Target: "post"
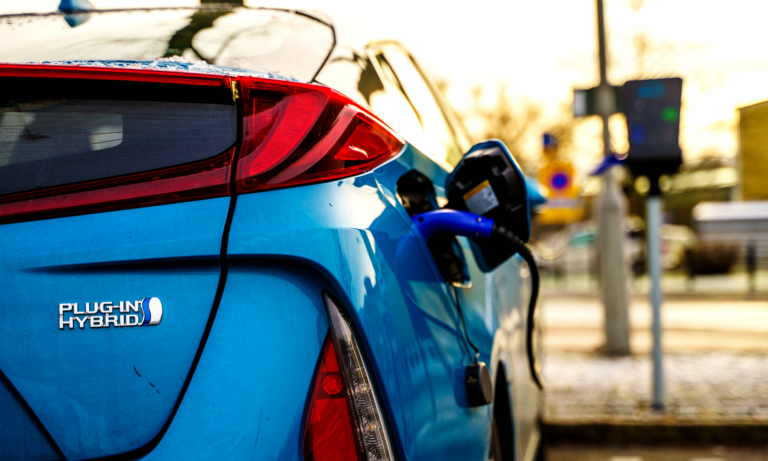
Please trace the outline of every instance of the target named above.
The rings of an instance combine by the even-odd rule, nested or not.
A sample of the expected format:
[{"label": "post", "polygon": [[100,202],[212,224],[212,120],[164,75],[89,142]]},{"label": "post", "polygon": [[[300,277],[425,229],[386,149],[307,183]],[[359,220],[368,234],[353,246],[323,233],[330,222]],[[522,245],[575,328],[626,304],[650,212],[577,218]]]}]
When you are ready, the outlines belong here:
[{"label": "post", "polygon": [[[599,280],[605,316],[605,344],[602,351],[609,355],[628,355],[630,351],[626,266],[624,260],[624,235],[622,227],[622,219],[626,213],[626,207],[611,167],[603,174],[604,182],[603,192],[597,206],[598,224]],[[597,0],[597,13],[600,73],[600,83],[597,93],[596,108],[602,119],[603,125],[604,155],[612,155],[608,119],[615,104],[614,95],[607,81],[607,66],[605,33],[603,9],[603,0]]]},{"label": "post", "polygon": [[749,241],[747,245],[746,252],[746,267],[748,278],[748,285],[750,294],[754,294],[756,291],[756,276],[757,262],[756,245],[754,241]]},{"label": "post", "polygon": [[[664,409],[662,352],[661,343],[661,272],[662,268],[661,261],[660,235],[661,219],[661,201],[658,186],[652,188],[647,200],[647,230],[649,270],[651,282],[651,301],[653,312],[653,323],[652,327],[653,337],[653,348],[652,352],[653,364],[653,383],[652,408],[658,410]],[[651,178],[652,182],[658,183],[658,178]]]},{"label": "post", "polygon": [[607,68],[606,53],[605,32],[604,23],[603,0],[596,0],[597,4],[597,13],[598,37],[599,55],[600,77],[601,85],[607,82]]}]

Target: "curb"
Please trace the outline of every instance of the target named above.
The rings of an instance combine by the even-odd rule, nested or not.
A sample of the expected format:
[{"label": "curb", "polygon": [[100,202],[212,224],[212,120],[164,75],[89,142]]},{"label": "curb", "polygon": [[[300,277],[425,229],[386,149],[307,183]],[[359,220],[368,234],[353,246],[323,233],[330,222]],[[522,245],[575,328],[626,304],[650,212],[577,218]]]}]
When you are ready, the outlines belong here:
[{"label": "curb", "polygon": [[768,445],[768,424],[763,422],[757,423],[743,423],[685,424],[621,423],[543,423],[543,432],[547,445],[568,444],[631,445],[689,444],[708,445]]},{"label": "curb", "polygon": [[[675,300],[694,301],[698,300],[719,301],[763,301],[768,300],[768,292],[762,291],[754,293],[742,292],[688,292],[668,291],[664,293],[664,300]],[[593,291],[554,291],[550,289],[542,289],[542,299],[577,299],[581,300],[590,299],[600,302],[599,298],[599,294]],[[629,295],[629,300],[647,300],[650,295],[644,292],[634,292]]]}]

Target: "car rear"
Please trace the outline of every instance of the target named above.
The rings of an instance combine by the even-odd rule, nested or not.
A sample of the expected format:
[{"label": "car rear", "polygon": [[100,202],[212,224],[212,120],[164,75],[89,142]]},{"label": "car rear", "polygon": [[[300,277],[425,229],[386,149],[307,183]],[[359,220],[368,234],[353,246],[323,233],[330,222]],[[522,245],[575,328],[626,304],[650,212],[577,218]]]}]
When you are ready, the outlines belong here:
[{"label": "car rear", "polygon": [[[312,219],[326,210],[312,209],[296,187],[331,184],[339,191],[397,156],[404,150],[404,141],[368,111],[332,89],[268,74],[263,70],[192,64],[183,59],[107,61],[110,41],[83,41],[81,48],[70,46],[87,36],[89,24],[99,31],[140,16],[167,25],[167,44],[206,55],[219,37],[214,32],[258,21],[272,31],[275,14],[288,14],[289,29],[298,23],[325,42],[313,45],[329,51],[333,32],[315,19],[268,10],[266,20],[246,9],[73,13],[7,18],[3,34],[29,20],[32,31],[51,30],[51,21],[66,19],[62,43],[51,41],[25,48],[16,40],[0,60],[23,62],[0,64],[0,207],[0,284],[4,289],[0,343],[1,459],[228,458],[258,454],[283,459],[394,459],[385,413],[359,334],[344,305],[345,289],[316,261],[273,256],[283,242],[242,223],[245,213],[269,213],[238,208],[238,196],[259,195],[271,204],[283,203],[282,214],[268,214],[276,226],[313,228]],[[208,62],[248,66],[271,61],[280,45],[255,60],[219,50]],[[248,227],[249,238],[264,239],[273,249],[243,256],[242,232],[232,248],[232,227]],[[189,18],[192,25],[220,19],[201,40],[184,42],[185,23],[177,18]],[[327,55],[314,53],[310,64],[285,67],[306,79]],[[381,197],[366,198],[366,193],[345,195],[337,206],[356,200],[381,205]],[[130,30],[152,45],[156,31]],[[25,49],[50,51],[49,55],[17,58]],[[297,45],[286,38],[283,52]]]}]

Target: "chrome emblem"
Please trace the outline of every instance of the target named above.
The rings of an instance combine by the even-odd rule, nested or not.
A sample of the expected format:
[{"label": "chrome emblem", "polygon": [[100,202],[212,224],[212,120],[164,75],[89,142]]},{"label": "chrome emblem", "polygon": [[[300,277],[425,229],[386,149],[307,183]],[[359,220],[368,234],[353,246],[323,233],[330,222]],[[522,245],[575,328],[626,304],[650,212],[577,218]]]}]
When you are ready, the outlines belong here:
[{"label": "chrome emblem", "polygon": [[92,303],[86,302],[82,310],[78,303],[59,303],[59,330],[70,329],[96,328],[150,326],[159,324],[163,315],[163,307],[159,298],[152,297],[134,301],[121,301],[117,304],[110,302],[96,302]]}]

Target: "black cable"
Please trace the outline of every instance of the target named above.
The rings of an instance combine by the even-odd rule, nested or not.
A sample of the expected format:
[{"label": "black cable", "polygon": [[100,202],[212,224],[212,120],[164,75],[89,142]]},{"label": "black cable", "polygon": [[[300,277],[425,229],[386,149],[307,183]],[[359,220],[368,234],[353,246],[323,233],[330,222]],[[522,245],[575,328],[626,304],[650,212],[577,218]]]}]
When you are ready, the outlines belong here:
[{"label": "black cable", "polygon": [[529,267],[531,279],[531,293],[527,315],[526,346],[531,377],[540,389],[543,389],[543,383],[539,376],[535,366],[535,359],[533,347],[533,336],[535,328],[534,321],[535,310],[538,298],[540,286],[540,281],[538,267],[534,256],[526,244],[510,231],[497,224],[493,230],[494,235],[501,237],[511,243]]},{"label": "black cable", "polygon": [[454,285],[453,287],[456,299],[457,309],[461,318],[462,324],[464,325],[464,329],[467,341],[475,352],[474,363],[478,364],[479,355],[480,355],[478,347],[473,343],[470,337],[467,325],[461,307],[460,303],[459,298],[458,288]]}]

